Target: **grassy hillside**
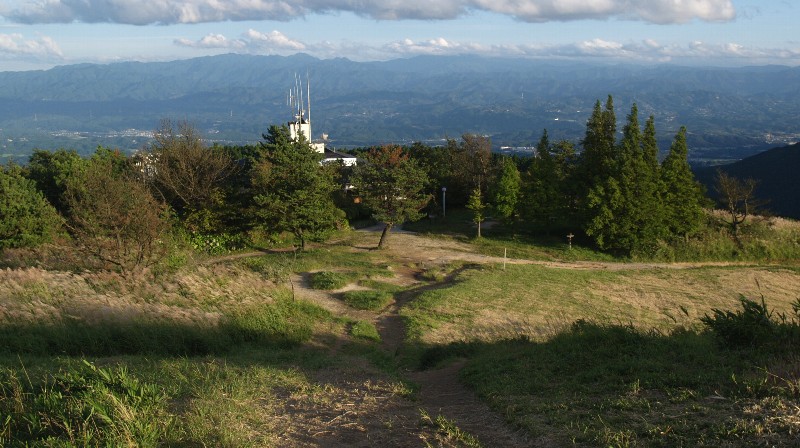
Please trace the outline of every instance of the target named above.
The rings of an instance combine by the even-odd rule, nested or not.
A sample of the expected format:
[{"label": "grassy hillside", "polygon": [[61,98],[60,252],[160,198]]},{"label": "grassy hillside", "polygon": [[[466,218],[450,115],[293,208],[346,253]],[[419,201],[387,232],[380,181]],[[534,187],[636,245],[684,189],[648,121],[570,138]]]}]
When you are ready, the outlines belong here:
[{"label": "grassy hillside", "polygon": [[[0,272],[0,445],[9,446],[74,444],[80,446],[413,446],[792,446],[800,430],[797,310],[800,273],[795,264],[685,264],[621,263],[604,259],[576,260],[568,248],[538,247],[506,259],[494,253],[505,241],[488,239],[477,244],[465,238],[393,233],[387,250],[375,251],[379,232],[342,233],[334,241],[297,256],[280,251],[186,260],[165,271],[138,276],[23,267],[19,257]],[[729,345],[700,321],[703,316],[730,311],[731,322],[742,321],[740,295],[765,303],[770,312],[755,316],[760,337],[741,345]]]}]

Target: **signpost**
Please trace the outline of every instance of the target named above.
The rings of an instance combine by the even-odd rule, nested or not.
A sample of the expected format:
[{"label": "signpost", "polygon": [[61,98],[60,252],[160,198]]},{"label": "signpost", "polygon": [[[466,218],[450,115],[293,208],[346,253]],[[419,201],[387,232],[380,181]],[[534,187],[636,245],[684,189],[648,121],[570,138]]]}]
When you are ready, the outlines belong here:
[{"label": "signpost", "polygon": [[446,192],[447,188],[443,186],[441,190],[442,190],[442,213],[443,219],[446,215]]}]

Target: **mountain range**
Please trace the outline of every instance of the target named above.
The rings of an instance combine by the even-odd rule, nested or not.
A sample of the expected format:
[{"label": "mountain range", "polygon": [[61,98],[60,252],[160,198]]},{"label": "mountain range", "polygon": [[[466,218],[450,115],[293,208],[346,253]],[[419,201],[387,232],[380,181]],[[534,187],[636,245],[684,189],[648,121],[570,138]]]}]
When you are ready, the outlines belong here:
[{"label": "mountain range", "polygon": [[620,130],[633,101],[638,105],[642,121],[651,114],[655,116],[661,148],[665,151],[680,125],[689,128],[690,159],[697,164],[709,164],[736,161],[776,145],[800,141],[800,68],[780,66],[733,68],[686,67],[667,65],[631,65],[456,56],[428,56],[379,62],[357,62],[345,59],[318,59],[302,54],[287,57],[232,54],[168,62],[65,65],[44,71],[0,72],[0,157],[23,158],[35,147],[50,149],[66,147],[89,153],[99,144],[133,151],[147,142],[146,132],[157,128],[161,119],[188,120],[214,141],[238,144],[258,141],[270,125],[283,123],[292,117],[285,98],[297,79],[310,80],[314,139],[327,132],[334,148],[417,141],[436,143],[468,132],[490,135],[496,148],[532,146],[546,127],[552,139],[580,140],[594,103],[613,95]]},{"label": "mountain range", "polygon": [[717,170],[721,170],[730,176],[742,180],[751,178],[757,181],[754,196],[757,202],[765,202],[761,211],[780,216],[800,219],[800,181],[797,174],[800,169],[800,143],[797,144],[774,148],[733,163],[717,167],[703,167],[695,170],[696,176],[706,187],[710,195],[715,196],[714,186]]}]

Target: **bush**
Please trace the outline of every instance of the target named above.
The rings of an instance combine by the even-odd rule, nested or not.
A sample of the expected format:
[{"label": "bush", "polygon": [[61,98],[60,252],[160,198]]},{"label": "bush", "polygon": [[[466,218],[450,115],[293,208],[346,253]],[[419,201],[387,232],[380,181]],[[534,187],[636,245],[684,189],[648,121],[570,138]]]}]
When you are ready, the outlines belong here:
[{"label": "bush", "polygon": [[743,309],[736,311],[725,311],[713,308],[711,317],[707,314],[701,318],[702,323],[726,346],[737,347],[783,342],[800,342],[800,298],[793,306],[795,317],[790,319],[786,315],[780,314],[777,319],[773,319],[773,313],[768,310],[763,298],[760,303],[748,299],[743,296],[739,298]]},{"label": "bush", "polygon": [[33,181],[13,173],[9,173],[0,167],[0,250],[7,248],[33,247],[49,241],[58,231],[61,225],[61,219],[55,210],[37,189]]},{"label": "bush", "polygon": [[348,291],[343,296],[345,303],[356,309],[376,311],[381,309],[388,305],[392,300],[393,296],[388,292],[368,290],[361,290],[357,291]]},{"label": "bush", "polygon": [[349,279],[345,274],[328,271],[319,271],[311,274],[310,280],[312,288],[322,290],[332,290],[341,288],[347,285]]},{"label": "bush", "polygon": [[68,182],[65,197],[69,207],[68,226],[77,245],[84,253],[104,267],[111,266],[129,272],[135,268],[151,266],[166,256],[170,248],[164,241],[170,227],[167,206],[154,198],[145,184],[124,173],[117,173],[114,163],[107,160],[93,160],[85,172]]}]

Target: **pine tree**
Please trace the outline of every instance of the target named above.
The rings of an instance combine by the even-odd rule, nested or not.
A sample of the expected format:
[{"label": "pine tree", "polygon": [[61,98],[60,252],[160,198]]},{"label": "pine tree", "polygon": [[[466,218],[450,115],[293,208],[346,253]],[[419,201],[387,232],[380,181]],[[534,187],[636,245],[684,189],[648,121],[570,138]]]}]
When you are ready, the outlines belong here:
[{"label": "pine tree", "polygon": [[584,217],[584,227],[586,234],[593,238],[596,244],[602,249],[628,251],[631,245],[630,236],[631,220],[631,187],[634,169],[632,165],[633,155],[630,149],[638,144],[639,138],[638,119],[635,114],[630,114],[623,141],[618,147],[615,142],[616,123],[612,97],[609,96],[604,110],[601,110],[599,100],[587,124],[587,130],[581,162],[582,180],[585,184],[585,201],[582,209]]},{"label": "pine tree", "polygon": [[546,128],[536,146],[536,155],[530,165],[525,177],[524,200],[524,209],[522,214],[528,223],[539,229],[550,230],[550,224],[557,212],[558,204],[561,200],[558,189],[557,171]]},{"label": "pine tree", "polygon": [[688,162],[688,150],[686,142],[686,128],[682,126],[675,137],[668,154],[661,166],[661,177],[664,189],[664,216],[671,234],[687,238],[701,227],[703,218],[703,205],[706,200],[701,186],[695,179]]},{"label": "pine tree", "polygon": [[330,171],[321,166],[322,155],[316,152],[302,136],[298,142],[292,140],[286,127],[271,126],[262,146],[265,151],[265,159],[255,169],[253,185],[257,192],[254,199],[259,208],[256,214],[262,220],[262,224],[272,231],[289,231],[299,240],[301,250],[305,249],[307,240],[321,240],[344,219],[344,213],[334,205],[332,194],[337,186]]}]

